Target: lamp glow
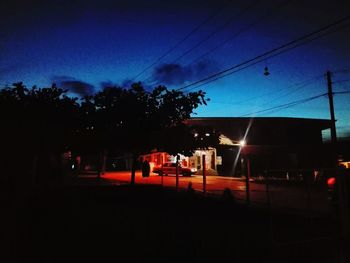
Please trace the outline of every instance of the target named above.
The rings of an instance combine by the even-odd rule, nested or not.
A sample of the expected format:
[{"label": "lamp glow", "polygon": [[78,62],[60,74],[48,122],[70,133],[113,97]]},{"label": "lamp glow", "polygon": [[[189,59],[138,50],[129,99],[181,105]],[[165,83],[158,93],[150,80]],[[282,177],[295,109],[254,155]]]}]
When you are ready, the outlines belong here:
[{"label": "lamp glow", "polygon": [[246,141],[244,140],[240,140],[239,143],[240,146],[242,147],[246,145]]}]

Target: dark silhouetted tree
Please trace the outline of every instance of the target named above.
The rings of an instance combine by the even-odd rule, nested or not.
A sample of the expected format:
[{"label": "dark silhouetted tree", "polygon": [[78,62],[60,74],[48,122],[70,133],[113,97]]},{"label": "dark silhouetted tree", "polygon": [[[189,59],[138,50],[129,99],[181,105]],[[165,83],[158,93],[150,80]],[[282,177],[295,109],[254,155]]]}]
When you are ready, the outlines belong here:
[{"label": "dark silhouetted tree", "polygon": [[42,183],[45,180],[60,180],[63,172],[62,169],[60,156],[63,152],[67,151],[70,144],[74,139],[76,127],[78,109],[78,105],[75,98],[71,98],[66,95],[66,91],[58,88],[54,85],[48,88],[36,88],[35,86],[29,89],[25,87],[22,83],[16,83],[11,87],[6,87],[0,90],[0,116],[2,121],[1,138],[3,167],[8,179],[14,184],[16,180],[25,183],[31,183],[30,180]]},{"label": "dark silhouetted tree", "polygon": [[114,150],[118,149],[125,152],[129,152],[133,157],[133,163],[131,181],[133,184],[135,177],[135,163],[138,156],[153,149],[161,149],[173,153],[183,153],[188,155],[196,149],[198,145],[198,141],[194,137],[191,129],[184,124],[184,121],[189,118],[194,111],[199,105],[206,104],[205,93],[202,91],[193,92],[186,94],[180,91],[170,90],[163,86],[159,86],[150,92],[147,92],[140,83],[135,83],[129,89],[118,87],[109,87],[97,93],[92,97],[85,97],[82,103],[82,111],[86,111],[86,115],[94,117],[86,119],[93,122],[86,124],[91,135],[96,137],[91,141],[96,142],[96,151]]},{"label": "dark silhouetted tree", "polygon": [[92,96],[85,96],[79,105],[76,98],[71,98],[66,95],[67,91],[52,85],[52,87],[39,89],[35,87],[28,89],[21,83],[15,83],[12,88],[6,87],[0,91],[0,111],[2,123],[1,137],[3,149],[2,155],[7,174],[14,172],[22,177],[31,178],[30,173],[42,182],[56,174],[56,179],[60,178],[60,155],[70,149],[76,154],[92,153],[101,155],[101,162],[108,151],[130,153],[133,159],[131,182],[135,180],[135,164],[138,156],[151,150],[158,149],[174,154],[179,153],[190,155],[195,149],[213,145],[218,140],[213,132],[211,137],[200,140],[194,135],[194,128],[186,126],[185,122],[199,105],[205,105],[207,100],[203,91],[191,92],[186,94],[181,91],[169,90],[163,86],[158,86],[150,92],[146,91],[139,82],[134,84],[129,88],[113,87],[106,88]]}]

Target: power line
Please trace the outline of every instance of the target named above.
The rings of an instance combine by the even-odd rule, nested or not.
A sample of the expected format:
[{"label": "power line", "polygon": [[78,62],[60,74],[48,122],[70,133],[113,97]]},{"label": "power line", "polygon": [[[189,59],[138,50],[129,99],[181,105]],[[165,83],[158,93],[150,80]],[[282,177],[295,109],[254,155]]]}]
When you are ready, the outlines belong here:
[{"label": "power line", "polygon": [[[204,85],[211,82],[229,75],[256,64],[268,58],[273,57],[290,50],[300,46],[324,36],[334,32],[335,31],[327,32],[321,36],[317,36],[311,39],[307,39],[324,31],[326,31],[333,27],[338,25],[350,19],[350,16],[347,16],[330,24],[310,33],[309,33],[289,42],[278,47],[272,49],[251,59],[245,61],[240,63],[221,71],[208,76],[192,83],[188,84],[181,88],[176,90],[182,90],[187,88],[201,83],[206,82]],[[290,46],[292,46],[290,49],[282,50]],[[298,42],[305,40],[304,42],[298,44]],[[242,68],[241,67],[248,64],[249,65]],[[342,27],[349,26],[348,24]],[[273,53],[278,52],[277,55]],[[232,72],[235,68],[236,70]]]},{"label": "power line", "polygon": [[[278,98],[273,98],[273,101],[274,101],[287,96],[303,88],[312,84],[317,80],[324,77],[324,76],[325,75],[321,74],[298,83],[296,83],[287,87],[279,89],[281,90],[279,91],[284,91],[289,89],[293,87],[297,87],[296,88],[287,93],[277,97]],[[219,104],[236,105],[243,104],[249,101],[256,100],[259,98],[276,93],[277,92],[273,91],[261,95],[259,96],[252,97],[248,99],[242,101],[242,100],[234,102],[228,103],[223,103],[217,102],[215,103]],[[263,106],[268,104],[272,102],[272,101],[270,101],[265,103],[264,103],[260,106]],[[210,103],[214,103],[216,102],[212,102]]]},{"label": "power line", "polygon": [[268,17],[271,16],[272,13],[288,4],[291,0],[287,0],[263,15],[258,18],[251,23],[247,26],[238,31],[233,35],[217,45],[210,49],[208,51],[197,57],[188,64],[189,65],[190,65],[205,57],[234,39],[244,32],[249,30],[250,29],[258,23]]},{"label": "power line", "polygon": [[[230,75],[231,75],[245,69],[264,61],[269,58],[272,58],[286,52],[313,41],[320,38],[328,35],[337,31],[342,28],[349,26],[350,24],[347,24],[340,27],[335,30],[327,32],[321,35],[315,37],[311,39],[306,39],[304,42],[298,43],[296,45],[289,48],[283,50],[288,44],[283,45],[279,47],[264,53],[254,58],[241,63],[223,71],[214,74],[206,78],[187,85],[184,87],[180,88],[180,90],[186,88],[190,86],[196,85],[201,82],[205,81],[207,81],[195,87],[196,88]],[[282,50],[278,52],[274,54],[272,54],[278,49],[283,49]],[[271,55],[266,56],[267,53],[272,53]],[[241,66],[245,64],[249,64],[247,65],[241,68]],[[233,71],[230,70],[237,68],[239,68]],[[291,42],[297,42],[296,40],[295,40]],[[254,60],[258,60],[256,61],[254,63]],[[215,75],[214,78],[213,77],[212,79],[213,75]],[[349,15],[348,20],[350,17]]]},{"label": "power line", "polygon": [[350,73],[350,68],[345,68],[341,69],[338,69],[333,71],[333,73]]},{"label": "power line", "polygon": [[316,99],[327,95],[329,93],[324,93],[315,96],[300,100],[295,101],[288,103],[276,106],[270,108],[257,111],[241,115],[240,117],[254,115],[265,112],[269,111],[273,111],[278,110],[289,108],[294,106],[308,102]]},{"label": "power line", "polygon": [[[257,111],[245,114],[240,116],[241,117],[252,115],[254,115],[265,112],[269,111],[273,111],[280,110],[288,108],[301,104],[311,101],[324,96],[328,95],[328,93],[324,93],[315,96],[300,100],[295,101],[288,103],[276,106],[270,108]],[[345,91],[341,92],[333,92],[333,94],[346,94],[350,93],[350,91]]]},{"label": "power line", "polygon": [[346,94],[350,93],[350,91],[342,91],[338,92],[333,92],[333,94]]},{"label": "power line", "polygon": [[261,0],[257,0],[252,4],[247,7],[241,12],[232,17],[222,25],[217,28],[213,31],[206,37],[187,50],[182,54],[175,59],[172,63],[174,63],[176,62],[185,56],[190,53],[218,33],[228,26],[228,25],[232,23],[232,21],[243,15],[251,9],[255,7]]},{"label": "power line", "polygon": [[[247,61],[233,67],[232,68],[232,69],[237,68],[236,70],[220,75],[215,78],[211,79],[210,78],[206,81],[203,83],[198,85],[193,88],[189,89],[191,90],[215,81],[217,80],[233,74],[250,67],[255,65],[261,62],[266,60],[266,59],[275,57],[281,54],[289,51],[313,41],[325,36],[326,36],[337,31],[342,28],[345,27],[349,26],[349,24],[347,24],[341,27],[340,27],[335,30],[326,32],[325,33],[320,35],[313,38],[304,40],[304,42],[298,43],[295,45],[289,48],[285,49],[282,48],[282,50],[277,52],[278,53],[273,54],[274,52],[271,52],[272,54],[268,56],[260,55],[252,59],[247,62]],[[239,66],[243,64],[249,64],[245,66],[241,67]],[[193,85],[197,85],[194,83],[190,84],[189,85],[189,86]],[[183,89],[187,87],[186,86],[182,88],[179,89]],[[255,62],[250,62],[253,61],[256,60]],[[265,54],[269,52],[264,53]]]},{"label": "power line", "polygon": [[[282,95],[275,98],[273,99],[276,100],[282,98],[291,94],[301,89],[314,83],[315,83],[315,80],[317,80],[321,78],[323,78],[323,74],[321,75],[320,75],[310,78],[299,83],[297,83],[281,89],[279,90],[282,91],[289,90],[289,89],[294,87],[296,88]],[[255,96],[250,98],[243,101],[242,100],[229,103],[224,103],[227,104],[234,105],[246,103],[246,102],[254,100],[267,96],[271,95],[276,93],[276,91],[270,91],[272,92],[268,92],[259,96]],[[266,105],[266,102],[265,104],[262,105]]]},{"label": "power line", "polygon": [[350,79],[344,79],[346,80],[342,80],[334,81],[333,84],[339,83],[348,82],[350,81]]},{"label": "power line", "polygon": [[[170,64],[174,64],[197,48],[210,39],[225,28],[230,24],[236,19],[240,17],[246,13],[251,9],[258,5],[261,0],[255,0],[252,4],[248,6],[239,13],[234,15],[230,17],[230,19],[226,21],[223,25],[221,25],[215,29],[208,35],[204,38],[199,41],[180,55],[174,59]],[[142,80],[142,81],[146,81],[151,80],[152,76],[149,77]],[[155,63],[150,66],[153,66],[158,63]]]},{"label": "power line", "polygon": [[173,46],[170,48],[164,53],[159,57],[152,63],[141,71],[135,76],[132,79],[132,81],[139,77],[140,76],[149,69],[155,65],[161,60],[177,48],[184,42],[194,34],[203,26],[216,17],[221,11],[225,9],[226,6],[231,4],[232,3],[227,3],[224,5],[215,12],[209,16],[194,28],[186,35],[181,39]]},{"label": "power line", "polygon": [[[273,97],[273,101],[276,101],[286,97],[304,88],[305,87],[310,85],[314,83],[316,79],[321,79],[319,78],[324,77],[322,75],[311,79],[308,81],[306,81],[302,84],[297,85],[296,88],[288,92],[274,98]],[[266,105],[272,102],[270,100],[269,102],[265,102],[262,106]]]}]

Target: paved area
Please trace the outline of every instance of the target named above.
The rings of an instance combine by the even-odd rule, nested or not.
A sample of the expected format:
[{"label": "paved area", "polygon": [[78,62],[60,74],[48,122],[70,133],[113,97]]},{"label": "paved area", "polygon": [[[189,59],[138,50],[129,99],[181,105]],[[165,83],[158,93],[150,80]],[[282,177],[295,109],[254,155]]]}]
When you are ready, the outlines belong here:
[{"label": "paved area", "polygon": [[[331,213],[332,209],[327,194],[327,189],[320,185],[311,186],[301,185],[276,185],[270,184],[268,193],[264,183],[257,183],[250,180],[249,187],[250,204],[260,206],[268,206],[272,209],[292,209],[296,211],[305,212],[327,214]],[[246,202],[246,183],[244,178],[237,178],[218,176],[206,176],[206,190],[208,194],[221,195],[226,188],[230,189],[238,202]],[[136,171],[135,184],[142,184],[161,185],[165,187],[176,187],[176,175],[161,176],[151,173],[150,177],[142,177],[141,171]],[[124,171],[122,172],[107,172],[102,176],[104,183],[113,184],[126,184],[130,183],[131,171]],[[179,189],[187,189],[190,183],[195,191],[203,192],[203,176],[199,175],[195,175],[191,177],[184,177],[179,175]],[[82,176],[96,177],[96,175],[91,174]]]}]

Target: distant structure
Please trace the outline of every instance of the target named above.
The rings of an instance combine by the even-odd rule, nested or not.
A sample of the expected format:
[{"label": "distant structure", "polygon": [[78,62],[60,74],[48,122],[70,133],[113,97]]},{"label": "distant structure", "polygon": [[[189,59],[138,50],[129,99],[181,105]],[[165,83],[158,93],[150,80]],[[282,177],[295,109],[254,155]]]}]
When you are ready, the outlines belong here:
[{"label": "distant structure", "polygon": [[[189,167],[198,168],[199,174],[204,166],[208,171],[207,175],[216,174],[228,176],[237,176],[246,175],[249,171],[249,176],[262,176],[265,170],[275,171],[277,176],[280,170],[281,176],[285,176],[289,170],[288,177],[293,178],[293,171],[300,170],[312,170],[325,169],[331,167],[331,161],[328,147],[324,144],[322,136],[322,131],[331,128],[331,121],[322,119],[288,118],[280,117],[239,118],[229,117],[209,117],[205,118],[192,118],[186,121],[186,125],[197,127],[211,127],[221,134],[219,147],[202,150],[196,150],[193,156],[180,156],[182,163],[187,163]],[[141,159],[150,162],[152,167],[161,165],[165,162],[174,161],[174,157],[164,152],[152,152],[141,156]],[[203,166],[202,159],[203,154],[207,165]]]}]

